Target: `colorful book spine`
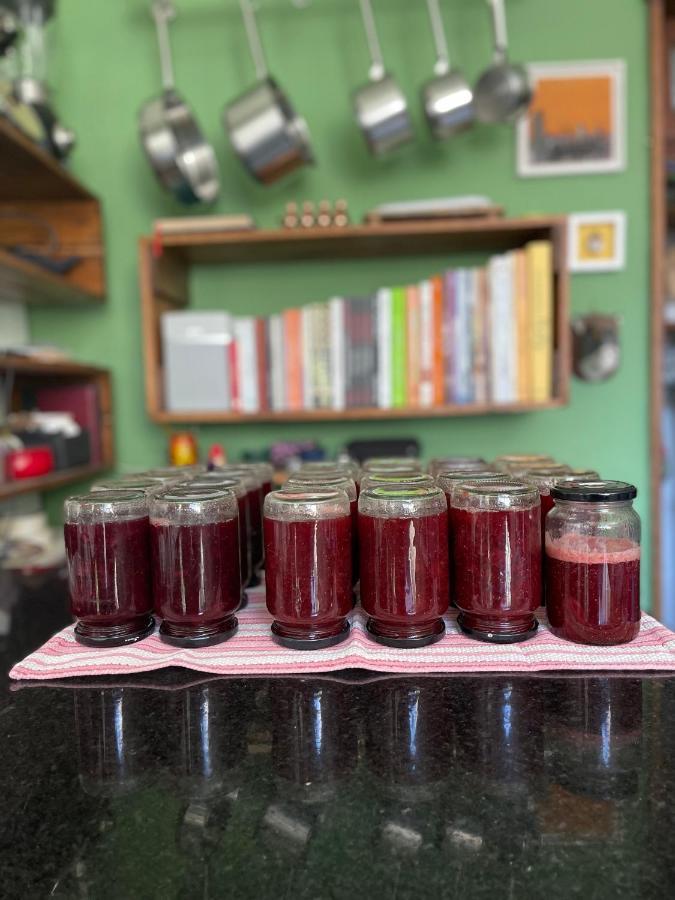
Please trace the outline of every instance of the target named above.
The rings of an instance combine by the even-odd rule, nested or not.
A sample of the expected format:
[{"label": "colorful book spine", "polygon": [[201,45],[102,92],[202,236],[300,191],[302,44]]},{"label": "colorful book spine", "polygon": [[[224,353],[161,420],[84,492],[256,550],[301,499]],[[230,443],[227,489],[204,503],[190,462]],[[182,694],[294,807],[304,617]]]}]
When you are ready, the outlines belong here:
[{"label": "colorful book spine", "polygon": [[484,269],[476,269],[473,273],[473,303],[472,307],[473,317],[473,345],[471,378],[473,402],[481,404],[488,402],[488,373],[487,342],[486,337],[488,326],[488,300],[487,281]]},{"label": "colorful book spine", "polygon": [[420,407],[431,407],[434,403],[434,294],[432,280],[423,280],[419,286],[419,327],[420,331],[419,374],[419,388],[418,397]]},{"label": "colorful book spine", "polygon": [[269,389],[269,372],[268,349],[267,333],[266,324],[267,320],[263,317],[257,316],[255,320],[256,353],[257,369],[258,401],[260,412],[269,411],[270,407]]},{"label": "colorful book spine", "polygon": [[287,409],[286,400],[286,370],[284,348],[285,347],[283,318],[281,314],[272,314],[269,319],[270,351],[270,368],[271,378],[270,389],[272,410],[276,412],[282,412]]},{"label": "colorful book spine", "polygon": [[406,312],[407,318],[406,325],[407,361],[407,407],[418,407],[420,403],[420,294],[418,285],[411,285],[406,290]]},{"label": "colorful book spine", "polygon": [[302,331],[300,309],[287,309],[282,313],[283,319],[285,354],[286,400],[286,408],[290,411],[300,411],[303,407],[302,348]]},{"label": "colorful book spine", "polygon": [[456,354],[456,340],[455,336],[456,328],[456,287],[457,273],[453,270],[447,270],[443,277],[443,317],[442,334],[443,356],[443,399],[446,404],[453,404],[457,402],[456,395],[456,377],[457,373]]},{"label": "colorful book spine", "polygon": [[392,384],[392,354],[393,350],[392,337],[392,291],[388,288],[381,288],[376,295],[377,312],[376,318],[378,375],[377,382],[377,407],[385,409],[391,408],[393,404]]},{"label": "colorful book spine", "polygon": [[242,316],[234,318],[234,327],[236,347],[236,372],[238,383],[238,396],[239,412],[251,414],[259,411],[257,350],[255,318],[251,316]]},{"label": "colorful book spine", "polygon": [[552,283],[552,247],[550,241],[533,241],[526,246],[528,306],[531,355],[532,362],[531,389],[533,402],[544,402],[550,398],[552,393],[553,353],[553,306]]},{"label": "colorful book spine", "polygon": [[404,286],[392,289],[392,406],[399,408],[405,407],[407,402],[407,362],[406,327],[406,294]]},{"label": "colorful book spine", "polygon": [[443,288],[443,277],[435,276],[431,279],[432,291],[432,304],[433,310],[432,335],[433,349],[432,353],[433,361],[433,396],[432,405],[441,407],[444,403],[444,336],[443,305],[444,301]]},{"label": "colorful book spine", "polygon": [[329,302],[330,344],[331,406],[333,410],[343,410],[346,406],[345,359],[345,302],[343,298],[332,298]]},{"label": "colorful book spine", "polygon": [[513,267],[514,301],[516,324],[514,335],[514,357],[516,361],[517,381],[515,394],[518,402],[526,403],[530,400],[531,370],[527,290],[527,274],[526,255],[524,250],[515,250],[513,254]]},{"label": "colorful book spine", "polygon": [[515,258],[510,254],[491,258],[488,265],[488,275],[492,307],[490,324],[491,340],[492,396],[493,402],[507,404],[517,401],[517,360],[515,356],[514,275]]},{"label": "colorful book spine", "polygon": [[472,381],[473,363],[473,311],[475,303],[474,291],[475,285],[474,271],[468,269],[459,269],[456,274],[456,290],[455,299],[456,303],[455,352],[455,399],[458,404],[469,404],[473,402],[473,385]]},{"label": "colorful book spine", "polygon": [[316,344],[314,366],[315,364],[315,396],[316,406],[323,409],[331,408],[331,369],[329,323],[329,308],[327,303],[316,304],[314,315],[314,332]]}]

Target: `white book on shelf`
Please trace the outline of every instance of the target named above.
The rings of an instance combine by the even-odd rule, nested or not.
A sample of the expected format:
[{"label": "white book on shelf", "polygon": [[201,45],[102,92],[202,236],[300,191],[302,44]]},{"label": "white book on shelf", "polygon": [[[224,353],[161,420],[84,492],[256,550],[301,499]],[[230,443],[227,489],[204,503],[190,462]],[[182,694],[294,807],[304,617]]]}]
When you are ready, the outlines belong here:
[{"label": "white book on shelf", "polygon": [[434,400],[434,310],[433,287],[432,281],[427,279],[419,283],[420,318],[420,370],[419,397],[420,405],[424,407],[432,407]]},{"label": "white book on shelf", "polygon": [[329,349],[330,355],[330,407],[337,411],[345,409],[346,403],[345,345],[345,300],[340,297],[330,298],[329,305],[330,343]]},{"label": "white book on shelf", "polygon": [[314,307],[311,303],[300,308],[302,358],[301,362],[302,382],[302,409],[310,410],[316,407],[316,399],[314,383],[315,369],[314,361],[315,357],[314,329],[313,325],[314,315]]},{"label": "white book on shelf", "polygon": [[470,403],[474,400],[473,391],[473,317],[475,282],[475,273],[469,269],[458,269],[456,273],[456,327],[454,336],[455,341],[456,379],[456,401],[461,404]]},{"label": "white book on shelf", "polygon": [[495,403],[509,403],[517,401],[516,383],[517,379],[517,370],[514,352],[515,346],[514,330],[516,325],[514,302],[514,286],[513,257],[509,254],[492,257],[488,262],[488,273],[491,307],[490,335],[492,383],[492,398]]},{"label": "white book on shelf", "polygon": [[246,413],[257,413],[260,409],[258,391],[257,347],[255,317],[251,316],[236,316],[234,320],[234,331],[237,344],[237,374],[239,393],[239,411]]},{"label": "white book on shelf", "polygon": [[378,290],[376,296],[376,324],[377,358],[378,369],[377,376],[377,404],[379,408],[387,409],[392,407],[393,403],[392,390],[392,293],[391,289],[386,287]]},{"label": "white book on shelf", "polygon": [[273,411],[283,413],[286,409],[285,386],[285,366],[283,320],[280,314],[272,314],[269,321],[270,333],[270,363],[269,367],[271,380],[271,406]]}]

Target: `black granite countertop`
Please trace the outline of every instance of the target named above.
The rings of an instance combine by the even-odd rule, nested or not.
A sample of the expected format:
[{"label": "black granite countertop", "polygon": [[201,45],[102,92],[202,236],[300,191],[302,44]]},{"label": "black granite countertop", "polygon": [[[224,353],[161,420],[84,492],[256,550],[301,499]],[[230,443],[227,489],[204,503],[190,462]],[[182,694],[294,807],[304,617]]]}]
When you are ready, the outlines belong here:
[{"label": "black granite countertop", "polygon": [[44,578],[22,583],[4,576],[0,598],[0,895],[4,898],[214,898],[517,898],[661,898],[675,895],[675,678],[658,676],[524,677],[507,675],[404,678],[353,673],[346,677],[227,679],[174,670],[116,681],[96,679],[52,685],[8,684],[7,669],[69,619],[63,583]]}]

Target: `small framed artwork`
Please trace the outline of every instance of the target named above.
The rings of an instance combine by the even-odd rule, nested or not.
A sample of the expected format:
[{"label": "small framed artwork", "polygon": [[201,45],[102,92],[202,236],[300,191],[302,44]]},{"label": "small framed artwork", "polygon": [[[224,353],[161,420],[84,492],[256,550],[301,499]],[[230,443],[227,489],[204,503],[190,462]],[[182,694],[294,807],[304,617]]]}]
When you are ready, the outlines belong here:
[{"label": "small framed artwork", "polygon": [[526,177],[616,172],[625,169],[625,63],[619,60],[560,63],[536,63],[528,66],[534,96],[529,108],[520,119],[516,130],[518,175]]},{"label": "small framed artwork", "polygon": [[568,267],[571,272],[602,272],[622,270],[625,266],[626,238],[626,213],[618,211],[569,214],[568,220]]}]

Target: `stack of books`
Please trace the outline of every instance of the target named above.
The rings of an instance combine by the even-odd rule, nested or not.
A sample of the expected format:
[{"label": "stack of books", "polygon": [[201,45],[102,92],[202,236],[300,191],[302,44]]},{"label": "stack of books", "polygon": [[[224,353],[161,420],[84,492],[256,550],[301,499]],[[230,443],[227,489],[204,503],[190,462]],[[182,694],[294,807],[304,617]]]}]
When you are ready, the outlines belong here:
[{"label": "stack of books", "polygon": [[[201,410],[199,391],[180,391],[180,403],[172,402],[171,385],[187,386],[176,368],[179,364],[190,378],[209,379],[210,408],[247,413],[360,408],[419,408],[449,405],[538,403],[551,399],[553,384],[554,316],[552,246],[544,240],[531,242],[523,248],[491,257],[484,267],[450,269],[413,285],[380,288],[373,296],[337,297],[264,317],[188,312],[165,313],[163,323],[166,408]],[[190,333],[196,333],[195,318],[205,316],[204,341],[210,347],[207,355],[196,349],[193,360],[186,358],[186,342],[180,339],[181,355],[177,356],[170,337],[180,331],[181,321],[190,322]],[[212,372],[203,371],[206,355],[219,369]]]}]

